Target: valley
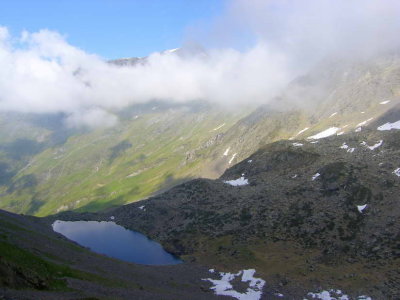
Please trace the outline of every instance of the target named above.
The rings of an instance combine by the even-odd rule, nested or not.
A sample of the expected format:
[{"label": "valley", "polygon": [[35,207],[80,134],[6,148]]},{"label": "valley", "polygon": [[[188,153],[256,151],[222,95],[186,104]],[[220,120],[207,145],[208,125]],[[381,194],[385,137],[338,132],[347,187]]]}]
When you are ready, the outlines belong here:
[{"label": "valley", "polygon": [[[104,128],[70,128],[63,123],[65,115],[55,115],[39,118],[28,114],[0,115],[0,172],[1,215],[0,241],[2,249],[0,259],[1,291],[6,299],[230,299],[395,299],[400,297],[399,274],[399,236],[400,140],[400,57],[392,54],[355,62],[323,62],[308,73],[292,81],[283,92],[268,104],[230,109],[203,101],[183,103],[160,101],[134,105],[124,110],[114,111],[120,120],[115,126]],[[136,231],[161,244],[165,250],[183,260],[180,265],[150,266],[125,262],[92,252],[53,231],[52,226],[58,221],[112,222],[127,229]]]}]

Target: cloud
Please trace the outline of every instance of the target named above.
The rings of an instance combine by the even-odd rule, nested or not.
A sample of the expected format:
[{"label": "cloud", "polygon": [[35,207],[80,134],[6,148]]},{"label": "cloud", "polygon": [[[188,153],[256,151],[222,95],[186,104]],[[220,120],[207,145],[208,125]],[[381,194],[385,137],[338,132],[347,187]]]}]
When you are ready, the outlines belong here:
[{"label": "cloud", "polygon": [[[229,2],[223,15],[210,23],[199,42],[210,46],[205,57],[200,55],[182,56],[172,53],[154,53],[149,56],[146,64],[140,64],[134,67],[120,67],[107,63],[99,56],[87,53],[69,44],[59,33],[45,30],[33,33],[23,32],[20,37],[12,37],[6,27],[0,27],[0,111],[9,111],[41,113],[66,113],[69,126],[112,126],[118,121],[113,112],[136,103],[142,103],[152,100],[165,100],[182,102],[200,99],[221,105],[238,107],[242,105],[268,103],[296,76],[306,72],[314,64],[325,57],[361,58],[387,51],[398,50],[400,45],[400,3],[396,0],[302,0],[237,0]],[[224,35],[223,39],[217,38]]]}]

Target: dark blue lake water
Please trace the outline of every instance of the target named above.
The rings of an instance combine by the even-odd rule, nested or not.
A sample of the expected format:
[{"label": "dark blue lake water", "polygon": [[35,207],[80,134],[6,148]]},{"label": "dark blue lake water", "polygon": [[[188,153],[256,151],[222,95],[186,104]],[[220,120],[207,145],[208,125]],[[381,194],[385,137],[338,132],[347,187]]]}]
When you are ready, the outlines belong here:
[{"label": "dark blue lake water", "polygon": [[126,261],[136,263],[150,265],[168,265],[181,263],[182,261],[164,250],[160,244],[154,241],[149,239],[143,234],[129,230],[112,222],[80,221],[60,221],[58,220],[53,223],[53,230],[76,242],[81,245],[89,248],[93,251],[99,253]]}]

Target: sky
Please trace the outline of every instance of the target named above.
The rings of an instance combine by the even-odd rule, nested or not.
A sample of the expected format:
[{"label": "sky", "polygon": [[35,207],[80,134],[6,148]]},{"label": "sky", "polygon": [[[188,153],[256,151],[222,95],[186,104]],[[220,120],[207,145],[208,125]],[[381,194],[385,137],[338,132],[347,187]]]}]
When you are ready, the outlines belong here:
[{"label": "sky", "polygon": [[[228,108],[275,103],[288,84],[298,76],[306,74],[320,61],[359,61],[400,50],[400,0],[187,0],[183,1],[163,0],[124,1],[120,0],[51,1],[37,0],[0,0],[0,112],[43,113],[64,113],[67,126],[112,126],[118,122],[118,111],[135,104],[158,100],[166,100],[178,103],[200,100]],[[122,67],[107,63],[106,59],[149,55],[144,63],[131,67]],[[162,50],[181,47],[186,52],[158,53]],[[307,101],[304,97],[292,98],[301,104]]]},{"label": "sky", "polygon": [[58,32],[66,37],[68,42],[89,53],[95,53],[107,59],[137,56],[145,56],[153,52],[180,47],[184,41],[191,27],[200,22],[205,23],[209,20],[221,15],[226,4],[226,0],[73,0],[0,0],[0,26],[6,26],[14,36],[24,30],[35,32],[42,29],[47,29]]}]

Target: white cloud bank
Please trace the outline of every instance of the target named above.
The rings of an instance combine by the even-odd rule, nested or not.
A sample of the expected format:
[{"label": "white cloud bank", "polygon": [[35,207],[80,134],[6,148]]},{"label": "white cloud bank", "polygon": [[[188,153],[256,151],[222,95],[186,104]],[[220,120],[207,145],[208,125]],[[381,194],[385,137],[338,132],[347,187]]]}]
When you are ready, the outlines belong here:
[{"label": "white cloud bank", "polygon": [[89,54],[69,44],[59,33],[45,30],[33,33],[23,32],[20,37],[11,37],[6,27],[0,27],[0,111],[9,111],[43,113],[67,113],[69,125],[112,126],[118,119],[112,112],[130,105],[156,99],[180,102],[202,99],[214,103],[232,106],[267,103],[291,80],[321,58],[333,55],[357,56],[370,55],[383,51],[398,49],[400,42],[398,36],[400,29],[400,2],[396,0],[337,0],[333,1],[323,0],[278,0],[238,0],[229,2],[225,13],[211,27],[214,33],[220,32],[222,28],[226,35],[234,35],[240,26],[244,35],[251,35],[255,42],[244,50],[238,51],[226,45],[208,50],[208,56],[179,57],[176,52],[164,54],[155,53],[150,55],[146,64],[133,67],[118,67],[107,63],[97,55]]}]

